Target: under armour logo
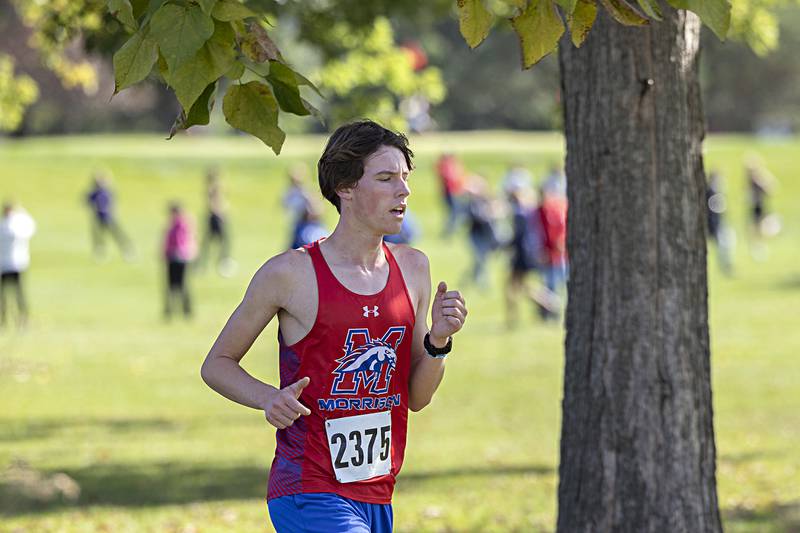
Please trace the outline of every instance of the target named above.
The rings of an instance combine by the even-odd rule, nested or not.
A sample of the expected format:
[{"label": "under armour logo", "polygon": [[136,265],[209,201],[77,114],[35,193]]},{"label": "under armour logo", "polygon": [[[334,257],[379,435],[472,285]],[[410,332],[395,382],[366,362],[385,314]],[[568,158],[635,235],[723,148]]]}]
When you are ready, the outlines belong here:
[{"label": "under armour logo", "polygon": [[375,316],[373,317],[375,317],[379,316],[378,307],[377,305],[372,308],[371,310],[368,306],[363,306],[363,312],[364,310],[363,317]]}]

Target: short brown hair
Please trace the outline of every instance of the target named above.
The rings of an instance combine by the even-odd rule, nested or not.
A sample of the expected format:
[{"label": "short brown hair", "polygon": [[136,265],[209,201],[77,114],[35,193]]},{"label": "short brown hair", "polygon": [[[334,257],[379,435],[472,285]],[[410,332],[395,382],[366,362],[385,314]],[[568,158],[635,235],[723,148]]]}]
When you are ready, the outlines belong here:
[{"label": "short brown hair", "polygon": [[337,211],[341,213],[340,198],[335,191],[354,187],[363,174],[365,159],[374,153],[382,146],[395,147],[403,153],[409,169],[413,168],[412,161],[413,153],[409,147],[407,137],[401,133],[391,131],[370,120],[361,120],[343,125],[336,129],[329,139],[318,164],[318,178],[321,191],[324,197],[336,207]]}]

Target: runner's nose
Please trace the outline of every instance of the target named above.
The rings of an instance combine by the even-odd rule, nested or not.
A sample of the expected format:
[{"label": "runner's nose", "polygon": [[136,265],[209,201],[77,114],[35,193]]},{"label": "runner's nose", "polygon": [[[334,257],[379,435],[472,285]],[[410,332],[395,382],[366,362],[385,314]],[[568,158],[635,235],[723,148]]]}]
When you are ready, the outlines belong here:
[{"label": "runner's nose", "polygon": [[398,196],[402,198],[409,196],[411,191],[410,188],[408,181],[406,180],[401,179],[400,182],[401,184],[398,190]]}]

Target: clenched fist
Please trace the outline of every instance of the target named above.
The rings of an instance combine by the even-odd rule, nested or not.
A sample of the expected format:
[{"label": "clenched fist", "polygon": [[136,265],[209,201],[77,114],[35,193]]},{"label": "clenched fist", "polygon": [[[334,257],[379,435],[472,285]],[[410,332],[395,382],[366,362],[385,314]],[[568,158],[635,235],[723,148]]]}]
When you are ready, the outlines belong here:
[{"label": "clenched fist", "polygon": [[447,291],[447,284],[442,280],[438,285],[437,290],[434,296],[431,312],[431,319],[430,342],[437,347],[442,347],[446,344],[449,337],[456,333],[462,328],[468,313],[466,307],[464,298],[459,291]]}]

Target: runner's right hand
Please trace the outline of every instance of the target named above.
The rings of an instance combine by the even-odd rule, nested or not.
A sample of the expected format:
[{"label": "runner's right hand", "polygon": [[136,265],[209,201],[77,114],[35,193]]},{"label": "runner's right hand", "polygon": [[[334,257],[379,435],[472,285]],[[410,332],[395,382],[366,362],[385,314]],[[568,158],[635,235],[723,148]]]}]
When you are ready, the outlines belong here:
[{"label": "runner's right hand", "polygon": [[311,414],[310,410],[299,402],[298,400],[303,390],[310,382],[310,377],[305,377],[282,389],[276,391],[268,401],[264,411],[267,421],[272,425],[279,429],[284,429],[294,423],[301,415],[306,416]]}]

